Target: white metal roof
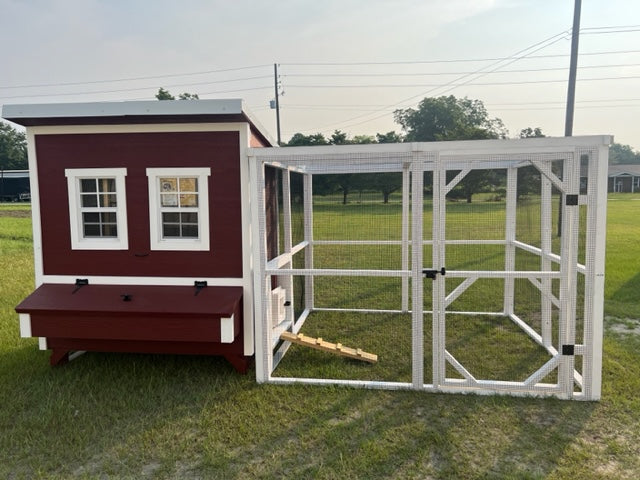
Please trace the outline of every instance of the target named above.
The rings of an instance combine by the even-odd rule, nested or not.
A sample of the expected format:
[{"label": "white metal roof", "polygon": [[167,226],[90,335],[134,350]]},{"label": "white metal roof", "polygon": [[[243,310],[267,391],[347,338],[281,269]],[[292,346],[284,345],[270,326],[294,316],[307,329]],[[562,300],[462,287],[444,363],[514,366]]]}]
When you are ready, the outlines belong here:
[{"label": "white metal roof", "polygon": [[76,118],[81,125],[84,119],[114,119],[130,117],[154,119],[164,117],[170,118],[175,117],[203,116],[208,117],[222,115],[235,115],[244,117],[266,140],[275,145],[275,141],[247,108],[242,99],[200,99],[202,100],[133,101],[105,102],[32,104],[4,104],[2,110],[2,117],[19,124],[28,126],[33,125],[49,120],[63,119],[67,122]]},{"label": "white metal roof", "polygon": [[6,118],[73,118],[118,116],[175,115],[195,115],[240,114],[244,112],[242,99],[216,99],[215,100],[179,101],[133,101],[111,102],[67,103],[35,104],[15,104],[3,105],[2,116]]}]

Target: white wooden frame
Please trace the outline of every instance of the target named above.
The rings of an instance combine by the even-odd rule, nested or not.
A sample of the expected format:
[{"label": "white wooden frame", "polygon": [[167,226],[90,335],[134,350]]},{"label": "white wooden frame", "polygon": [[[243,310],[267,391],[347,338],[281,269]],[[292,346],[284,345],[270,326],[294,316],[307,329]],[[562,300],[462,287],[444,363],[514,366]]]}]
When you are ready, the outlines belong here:
[{"label": "white wooden frame", "polygon": [[[257,262],[254,272],[257,381],[262,382],[348,385],[372,388],[541,396],[550,395],[567,399],[597,400],[601,390],[602,333],[608,144],[613,140],[607,136],[430,143],[391,144],[368,146],[301,147],[281,149],[251,149],[249,154],[253,192],[254,256]],[[272,374],[289,347],[289,342],[278,342],[279,333],[285,328],[297,333],[311,312],[320,309],[313,305],[313,277],[326,275],[349,276],[397,277],[403,282],[399,309],[384,312],[412,312],[412,382],[375,381],[277,377]],[[313,173],[401,172],[403,176],[402,240],[398,241],[314,241],[311,187]],[[445,348],[446,315],[451,314],[496,315],[508,318],[535,342],[547,350],[550,359],[522,382],[477,379]],[[473,169],[506,168],[507,181],[505,238],[486,240],[447,240],[444,229],[446,218],[446,194]],[[464,282],[445,296],[445,277],[438,275],[433,283],[433,311],[423,311],[422,248],[411,248],[413,238],[432,246],[432,267],[438,269],[445,264],[446,246],[459,243],[505,245],[504,271],[446,271],[447,278],[462,278]],[[317,269],[313,263],[313,246],[323,244],[402,245],[402,266],[400,270],[337,269]],[[517,169],[532,165],[541,173],[541,235],[539,248],[516,239]],[[273,260],[266,262],[264,171],[266,165],[283,170],[284,251]],[[503,307],[501,312],[450,312],[448,306],[479,278],[504,278]],[[306,299],[304,312],[296,320],[288,313],[287,322],[271,329],[271,275],[290,279],[284,282],[288,300],[293,297],[291,275],[305,276]],[[514,280],[526,279],[541,292],[541,327],[539,333],[519,316],[514,307]],[[305,229],[303,242],[291,245],[291,218],[289,174],[292,170],[304,174]],[[551,250],[551,186],[578,203],[566,202],[562,214],[563,230],[560,253]],[[422,197],[424,171],[433,171],[433,239],[423,239]],[[584,338],[575,338],[577,275],[585,276]],[[425,314],[432,315],[433,372],[424,372],[423,361]],[[577,249],[580,205],[587,205],[586,263],[578,264]],[[540,257],[540,270],[515,270],[515,256],[518,249]],[[589,154],[588,190],[586,195],[580,195],[580,157]],[[558,344],[552,345],[551,312],[554,307],[559,311]],[[292,260],[296,253],[305,250],[305,268],[293,268]],[[540,382],[556,368],[558,380],[554,385]],[[447,362],[461,375],[462,379],[446,378]],[[555,160],[565,165],[562,179],[550,167]],[[556,297],[550,288],[553,278],[560,282],[560,296]],[[458,170],[459,174],[451,181],[446,180],[447,170]],[[409,278],[412,291],[410,309],[408,303]],[[574,365],[580,360],[582,364],[581,375]],[[361,309],[356,311],[376,312],[381,310]],[[355,311],[333,307],[333,311]],[[409,226],[409,208],[413,213]]]},{"label": "white wooden frame", "polygon": [[[211,168],[207,167],[197,168],[147,168],[146,172],[148,180],[149,206],[150,240],[151,250],[192,251],[206,251],[210,250],[209,227],[209,201],[208,197],[209,185],[208,181],[211,174]],[[196,178],[198,183],[198,206],[188,210],[196,211],[198,215],[198,238],[163,238],[162,231],[162,211],[158,181],[162,177],[189,178]]]},{"label": "white wooden frame", "polygon": [[[124,168],[99,168],[65,169],[65,174],[67,181],[71,247],[74,250],[128,250],[128,231],[126,197],[125,178],[128,170]],[[97,213],[115,209],[118,236],[114,238],[102,237],[85,237],[83,233],[83,224],[82,213],[87,210],[81,207],[80,190],[79,182],[83,179],[95,179],[98,178],[111,178],[115,180],[116,188],[116,207],[112,209],[106,209],[102,206],[91,209]]]}]

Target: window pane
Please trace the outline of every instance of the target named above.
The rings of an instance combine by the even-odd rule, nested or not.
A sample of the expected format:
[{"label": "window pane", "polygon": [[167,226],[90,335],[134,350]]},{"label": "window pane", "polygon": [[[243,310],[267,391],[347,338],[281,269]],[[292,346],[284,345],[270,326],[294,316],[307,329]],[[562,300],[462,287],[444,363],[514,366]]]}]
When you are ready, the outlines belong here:
[{"label": "window pane", "polygon": [[180,178],[179,181],[180,191],[183,192],[197,192],[198,190],[197,182],[197,178]]},{"label": "window pane", "polygon": [[100,206],[103,207],[117,207],[116,194],[102,194],[100,195],[99,196],[100,202]]},{"label": "window pane", "polygon": [[117,237],[117,226],[118,225],[109,223],[110,224],[103,224],[102,227],[102,236],[105,237]]},{"label": "window pane", "polygon": [[162,207],[174,207],[178,206],[178,195],[176,194],[161,194],[161,203]]},{"label": "window pane", "polygon": [[94,179],[81,179],[80,182],[80,191],[83,192],[96,192],[96,180]]},{"label": "window pane", "polygon": [[179,214],[177,213],[163,213],[162,215],[162,219],[163,223],[179,223],[180,219]]},{"label": "window pane", "polygon": [[84,237],[100,237],[100,225],[98,224],[85,224],[84,227]]},{"label": "window pane", "polygon": [[114,212],[107,212],[105,213],[101,213],[101,222],[104,223],[116,223],[116,213]]},{"label": "window pane", "polygon": [[99,217],[99,213],[82,213],[83,223],[99,223],[100,219]]},{"label": "window pane", "polygon": [[97,207],[97,199],[96,194],[82,194],[81,197],[81,206],[84,207]]},{"label": "window pane", "polygon": [[182,213],[180,214],[181,218],[181,222],[184,223],[197,224],[198,222],[198,213],[194,212],[190,212],[186,213]]},{"label": "window pane", "polygon": [[161,188],[160,189],[161,192],[176,192],[177,190],[177,179],[175,178],[161,178],[159,179]]},{"label": "window pane", "polygon": [[197,238],[198,236],[198,226],[196,225],[191,225],[183,224],[182,227],[182,237],[189,238]]},{"label": "window pane", "polygon": [[163,224],[163,238],[174,237],[179,237],[180,235],[180,229],[179,225],[175,224]]},{"label": "window pane", "polygon": [[114,178],[101,178],[103,179],[98,179],[98,183],[99,191],[102,192],[116,192],[116,183]]},{"label": "window pane", "polygon": [[198,195],[196,194],[180,194],[180,206],[183,207],[197,207],[198,205]]}]

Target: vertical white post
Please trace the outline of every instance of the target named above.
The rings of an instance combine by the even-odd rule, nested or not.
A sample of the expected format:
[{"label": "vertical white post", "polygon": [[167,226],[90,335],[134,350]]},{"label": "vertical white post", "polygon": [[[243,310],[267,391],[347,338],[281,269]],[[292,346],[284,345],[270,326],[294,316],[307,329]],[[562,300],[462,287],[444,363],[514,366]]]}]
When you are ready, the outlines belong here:
[{"label": "vertical white post", "polygon": [[560,352],[563,356],[559,369],[561,386],[564,394],[567,398],[572,398],[574,389],[574,372],[575,358],[573,354],[563,355],[563,345],[575,345],[575,326],[577,279],[577,257],[578,243],[579,205],[567,205],[567,195],[579,195],[579,154],[577,150],[564,161],[563,181],[565,189],[563,212],[561,247],[561,271],[560,296]]},{"label": "vertical white post", "polygon": [[43,277],[44,273],[43,268],[43,257],[41,221],[40,206],[39,183],[38,167],[36,147],[36,134],[39,127],[31,127],[27,129],[27,144],[28,160],[31,201],[32,227],[34,258],[35,288],[39,287],[43,282]]},{"label": "vertical white post", "polygon": [[[290,177],[290,173],[288,169],[282,169],[282,176],[283,209],[284,223],[284,253],[290,255],[292,248],[292,221],[291,200]],[[294,322],[294,300],[293,279],[293,275],[286,275],[283,280],[281,277],[282,285],[286,293],[286,300],[289,301],[289,306],[285,308],[287,324]],[[284,268],[293,268],[293,264],[292,259],[285,264]]]},{"label": "vertical white post", "polygon": [[[552,182],[545,176],[541,174],[541,194],[540,217],[541,247],[541,271],[551,271],[551,264],[550,256],[552,249]],[[552,303],[549,296],[552,292],[552,278],[543,278],[541,281],[543,287],[543,291],[541,297],[541,335],[544,346],[551,346],[552,342]]]},{"label": "vertical white post", "polygon": [[423,297],[424,293],[422,272],[423,264],[423,250],[422,246],[423,232],[423,182],[424,160],[417,144],[413,144],[412,168],[411,172],[412,196],[412,250],[412,360],[412,384],[415,389],[421,389],[424,385],[424,347],[423,312],[424,306]]},{"label": "vertical white post", "polygon": [[[433,386],[436,388],[444,383],[446,377],[445,360],[446,339],[445,310],[444,300],[445,296],[445,277],[436,274],[436,279],[432,281],[433,288],[432,293],[432,336]],[[438,153],[436,156],[433,174],[433,225],[432,268],[439,269],[445,266],[446,212],[446,169]]]},{"label": "vertical white post", "polygon": [[[515,271],[515,263],[516,249],[514,243],[516,239],[516,218],[517,196],[517,180],[518,168],[507,168],[507,175],[506,201],[505,248],[505,271]],[[514,285],[515,281],[513,277],[508,277],[504,279],[504,296],[503,311],[505,315],[510,315],[514,313]]]},{"label": "vertical white post", "polygon": [[[308,243],[305,252],[305,269],[310,269],[314,268],[313,253],[314,242],[313,235],[313,188],[312,190],[313,180],[312,175],[305,174],[303,180],[303,200],[304,222],[304,240]],[[309,275],[305,277],[305,309],[312,311],[314,307],[314,278]]]},{"label": "vertical white post", "polygon": [[269,278],[265,274],[267,252],[266,239],[265,201],[264,180],[264,164],[255,157],[249,157],[251,177],[251,198],[252,226],[254,268],[254,319],[256,362],[256,380],[260,383],[268,381],[272,372],[273,358],[271,339],[271,329],[270,286]]},{"label": "vertical white post", "polygon": [[601,393],[602,350],[603,336],[603,309],[605,270],[605,258],[606,238],[608,146],[604,145],[599,147],[597,154],[591,154],[588,169],[587,204],[586,268],[585,289],[584,324],[584,343],[585,349],[583,363],[583,392],[586,400],[599,400]]},{"label": "vertical white post", "polygon": [[[409,266],[409,230],[410,174],[410,164],[406,162],[403,166],[402,179],[402,261],[402,270],[408,270]],[[401,308],[403,312],[407,312],[409,308],[409,277],[402,277],[402,293]],[[419,244],[415,244],[417,249]]]}]

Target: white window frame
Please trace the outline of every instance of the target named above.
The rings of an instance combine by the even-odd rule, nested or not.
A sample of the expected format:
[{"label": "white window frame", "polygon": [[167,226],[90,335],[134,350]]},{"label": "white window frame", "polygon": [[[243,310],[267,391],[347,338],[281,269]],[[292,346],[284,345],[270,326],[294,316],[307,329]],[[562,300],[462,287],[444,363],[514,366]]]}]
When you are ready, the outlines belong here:
[{"label": "white window frame", "polygon": [[[125,180],[127,173],[127,168],[87,168],[85,169],[65,169],[65,175],[67,179],[69,207],[70,230],[71,246],[72,250],[128,250],[128,237]],[[84,237],[82,219],[82,208],[80,198],[80,180],[97,178],[114,178],[116,185],[116,213],[117,237]]]},{"label": "white window frame", "polygon": [[[147,168],[146,171],[148,180],[149,202],[150,244],[151,250],[171,250],[206,251],[210,250],[209,224],[208,178],[211,174],[211,168]],[[198,238],[162,238],[162,229],[160,193],[158,179],[162,177],[174,177],[178,178],[191,177],[196,177],[198,182]]]}]

